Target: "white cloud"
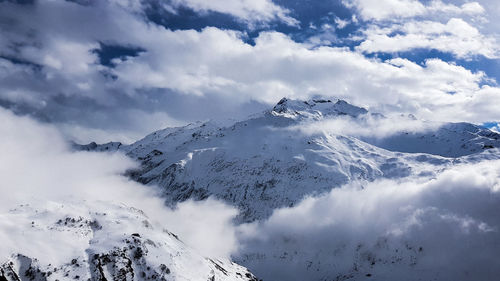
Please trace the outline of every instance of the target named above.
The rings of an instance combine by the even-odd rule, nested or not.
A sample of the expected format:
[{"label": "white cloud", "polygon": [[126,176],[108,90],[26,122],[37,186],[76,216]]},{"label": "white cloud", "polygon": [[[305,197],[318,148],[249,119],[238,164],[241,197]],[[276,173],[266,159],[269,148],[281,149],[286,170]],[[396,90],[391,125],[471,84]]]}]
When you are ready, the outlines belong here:
[{"label": "white cloud", "polygon": [[418,15],[424,14],[426,12],[426,8],[420,1],[414,0],[383,0],[379,1],[375,0],[352,0],[350,1],[345,1],[343,3],[349,7],[353,7],[357,9],[363,19],[368,20],[372,19],[377,20],[382,20],[387,19],[393,17],[412,17]]},{"label": "white cloud", "polygon": [[334,20],[335,23],[338,29],[341,29],[345,28],[349,23],[350,25],[350,20],[344,20],[338,17],[337,16]]},{"label": "white cloud", "polygon": [[424,132],[436,129],[442,125],[440,122],[427,122],[403,115],[393,114],[395,115],[384,117],[368,115],[354,119],[350,117],[335,116],[334,118],[326,118],[319,120],[307,121],[285,128],[288,130],[299,131],[308,135],[323,134],[332,134],[353,136],[357,138],[383,138],[404,132]]},{"label": "white cloud", "polygon": [[347,6],[355,9],[363,19],[367,21],[367,26],[362,29],[363,36],[358,37],[360,44],[356,50],[368,53],[374,53],[378,52],[389,53],[407,52],[416,49],[433,49],[454,54],[457,58],[468,59],[479,55],[491,59],[498,59],[500,51],[498,47],[498,29],[492,32],[488,22],[495,21],[495,17],[486,10],[480,2],[455,3],[459,1],[444,2],[439,0],[430,1],[425,4],[421,1],[413,0],[387,0],[381,1],[363,0],[345,1]]},{"label": "white cloud", "polygon": [[[255,41],[255,47],[242,42],[238,33],[208,27],[201,32],[185,31],[161,31],[169,41],[156,42],[157,50],[151,48],[148,54],[116,66],[115,73],[129,84],[127,88],[149,87],[148,86],[173,88],[181,92],[198,95],[212,91],[236,100],[253,99],[272,104],[284,96],[295,98],[306,98],[319,94],[343,97],[354,103],[364,106],[376,107],[382,104],[398,107],[398,111],[413,113],[427,119],[448,120],[461,120],[464,114],[453,114],[451,107],[458,112],[471,110],[477,116],[466,121],[479,122],[484,117],[482,112],[477,112],[466,104],[483,96],[476,94],[482,89],[480,84],[486,76],[480,72],[474,73],[462,67],[435,59],[426,61],[423,66],[404,59],[395,59],[383,62],[373,59],[368,59],[361,55],[342,48],[324,47],[312,48],[306,44],[297,43],[281,33],[273,32],[261,33]],[[176,57],[170,57],[168,53],[176,53]],[[203,42],[202,48],[197,42]],[[492,116],[488,120],[496,119]],[[222,41],[224,47],[220,48]]]},{"label": "white cloud", "polygon": [[391,53],[408,51],[419,48],[428,49],[435,49],[444,52],[450,52],[460,58],[468,58],[475,55],[482,55],[488,58],[498,58],[499,54],[498,44],[494,38],[488,37],[480,33],[478,29],[472,26],[465,21],[459,18],[453,18],[444,24],[432,21],[410,21],[400,25],[396,24],[386,28],[376,26],[372,26],[364,31],[365,37],[359,46],[357,46],[357,50],[368,53],[380,52]]},{"label": "white cloud", "polygon": [[471,16],[483,14],[485,11],[482,5],[477,2],[468,2],[461,5],[461,6],[450,3],[445,3],[439,0],[430,1],[427,5],[418,0],[345,0],[344,4],[349,7],[355,8],[364,20],[374,20],[378,21],[387,20],[391,21],[403,18],[409,18],[419,16],[427,16],[431,14],[437,14],[441,13],[459,15],[464,15]]},{"label": "white cloud", "polygon": [[[28,118],[18,117],[6,110],[0,108],[0,132],[2,136],[0,143],[4,150],[0,163],[0,174],[2,178],[0,204],[0,215],[5,226],[16,222],[6,220],[14,217],[7,214],[9,210],[27,204],[34,209],[50,209],[54,206],[68,205],[81,207],[80,213],[93,213],[93,206],[102,211],[103,206],[100,202],[111,205],[133,207],[144,211],[154,226],[160,229],[165,228],[177,234],[190,246],[195,248],[203,254],[209,256],[228,257],[236,248],[236,235],[232,221],[237,214],[235,209],[212,199],[202,202],[187,202],[178,204],[176,211],[167,208],[159,195],[159,189],[141,185],[130,180],[124,175],[125,171],[136,166],[129,157],[118,153],[113,154],[81,152],[71,152],[65,140],[54,127],[39,124]],[[23,244],[30,238],[13,236],[8,232],[8,228],[0,228],[0,236],[3,242],[0,246],[0,256],[5,258],[15,253],[29,253],[39,258],[45,257],[49,260],[63,256],[71,256],[75,249],[71,247],[71,241],[62,249],[56,249],[58,253],[51,256],[53,249],[49,250],[39,241]]]},{"label": "white cloud", "polygon": [[177,6],[181,5],[186,6],[198,12],[204,12],[211,11],[229,14],[250,24],[266,23],[275,20],[281,21],[292,26],[298,25],[298,21],[289,15],[290,11],[282,7],[277,5],[271,0],[235,0],[231,1],[217,0],[206,1],[202,0],[174,0],[172,5]]},{"label": "white cloud", "polygon": [[[161,128],[184,126],[185,122],[173,118],[164,112],[149,112],[151,113],[136,109],[122,109],[117,114],[122,117],[122,120],[128,119],[126,127],[118,128],[108,128],[102,129],[73,123],[55,122],[52,124],[58,127],[60,131],[66,138],[80,144],[85,144],[92,141],[98,143],[105,143],[110,141],[121,142],[124,144],[130,144],[144,137],[145,135]],[[140,127],[141,131],[131,131],[129,127]]]},{"label": "white cloud", "polygon": [[387,180],[365,184],[354,183],[319,197],[307,198],[295,207],[278,210],[265,222],[240,227],[243,250],[238,258],[245,261],[248,267],[263,278],[275,280],[320,280],[325,277],[332,279],[348,276],[356,280],[369,276],[383,280],[413,280],[437,278],[441,280],[465,280],[471,276],[481,280],[492,280],[500,273],[498,260],[500,221],[497,215],[500,201],[500,163],[496,161],[488,161],[478,164],[468,164],[454,167],[440,174],[435,179],[412,179],[404,182]]}]

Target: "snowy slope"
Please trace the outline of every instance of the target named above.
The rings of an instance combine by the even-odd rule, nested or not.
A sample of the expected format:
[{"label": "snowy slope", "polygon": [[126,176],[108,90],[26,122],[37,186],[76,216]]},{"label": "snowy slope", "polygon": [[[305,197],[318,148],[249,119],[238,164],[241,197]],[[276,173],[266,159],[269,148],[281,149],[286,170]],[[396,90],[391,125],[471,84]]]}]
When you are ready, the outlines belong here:
[{"label": "snowy slope", "polygon": [[12,257],[0,257],[0,280],[172,280],[258,280],[246,269],[228,260],[203,257],[187,246],[174,234],[163,228],[154,227],[149,221],[147,215],[140,210],[121,205],[115,205],[103,202],[93,203],[79,201],[65,204],[52,202],[46,204],[45,208],[35,208],[28,205],[22,205],[1,216],[0,229],[9,230],[12,248]]},{"label": "snowy slope", "polygon": [[[483,147],[500,147],[495,133],[486,130],[473,134],[469,132],[478,128],[469,124],[461,126],[448,125],[435,132],[426,132],[424,139],[415,134],[397,134],[387,139],[364,137],[364,141],[352,136],[326,132],[304,134],[294,129],[304,123],[318,122],[327,118],[348,118],[362,122],[367,115],[376,118],[385,118],[381,115],[368,113],[365,109],[350,104],[342,100],[321,100],[301,101],[282,99],[273,109],[228,127],[220,127],[211,122],[191,124],[187,126],[157,131],[130,145],[115,143],[81,146],[80,149],[101,151],[120,150],[141,162],[141,168],[130,172],[131,177],[142,183],[159,185],[170,204],[191,198],[204,199],[212,195],[238,207],[241,212],[239,221],[251,221],[268,217],[275,208],[292,206],[307,195],[320,194],[355,180],[372,181],[378,178],[398,178],[414,175],[433,176],[435,172],[456,161],[442,156],[465,155],[484,150]],[[453,128],[453,134],[444,134],[449,128]],[[412,154],[399,153],[398,151],[419,152]],[[434,146],[428,146],[430,140]]]},{"label": "snowy slope", "polygon": [[[77,147],[86,150],[108,151],[119,150],[140,162],[141,168],[128,172],[132,178],[145,184],[159,186],[169,205],[191,198],[202,199],[213,196],[238,207],[241,212],[236,223],[253,222],[249,224],[240,224],[242,249],[233,258],[269,280],[468,280],[468,274],[489,277],[488,267],[496,262],[482,260],[482,255],[469,255],[471,262],[462,259],[475,249],[481,249],[485,240],[491,245],[498,243],[498,235],[484,224],[498,225],[497,220],[490,220],[481,207],[465,204],[472,195],[491,203],[492,191],[475,193],[475,186],[461,193],[453,188],[470,179],[472,183],[489,183],[489,180],[473,180],[475,175],[483,175],[490,165],[484,163],[456,182],[443,180],[443,174],[456,178],[485,160],[500,159],[498,134],[475,125],[464,123],[437,124],[415,120],[420,127],[406,127],[415,117],[409,116],[397,119],[370,112],[341,100],[320,100],[300,101],[283,99],[272,109],[226,127],[210,122],[201,122],[182,127],[157,131],[130,145],[114,143]],[[477,222],[460,210],[471,207],[471,214],[481,214]],[[462,271],[450,272],[451,263],[461,263]],[[458,164],[470,165],[463,170],[454,171]],[[350,193],[348,183],[360,187]],[[398,130],[384,131],[387,124]],[[420,224],[424,214],[429,223]],[[390,192],[375,192],[388,187]],[[307,211],[313,214],[300,218]],[[396,232],[387,232],[395,226]],[[375,129],[368,126],[381,125]]]}]

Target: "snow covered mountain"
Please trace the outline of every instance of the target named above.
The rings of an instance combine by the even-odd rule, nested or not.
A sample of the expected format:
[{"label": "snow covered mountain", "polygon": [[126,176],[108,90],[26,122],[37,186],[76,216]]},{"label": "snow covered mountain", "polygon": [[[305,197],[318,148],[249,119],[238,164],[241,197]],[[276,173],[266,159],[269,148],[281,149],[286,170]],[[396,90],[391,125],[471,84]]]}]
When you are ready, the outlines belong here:
[{"label": "snow covered mountain", "polygon": [[[158,229],[151,224],[147,215],[140,210],[130,207],[102,202],[94,203],[90,207],[88,202],[79,202],[59,204],[52,202],[44,208],[35,208],[29,205],[20,206],[3,215],[0,221],[0,228],[9,229],[9,233],[19,244],[13,245],[20,254],[15,254],[0,263],[0,280],[6,281],[23,280],[198,280],[202,281],[219,280],[238,280],[257,281],[258,279],[245,268],[225,259],[207,258],[202,256],[182,242],[181,238],[165,229]],[[83,211],[88,207],[95,212]]]},{"label": "snow covered mountain", "polygon": [[120,150],[141,163],[140,169],[129,172],[132,178],[142,183],[160,186],[169,205],[191,198],[202,199],[213,196],[238,207],[241,211],[239,221],[246,222],[267,218],[275,208],[292,206],[308,195],[321,194],[355,180],[370,181],[381,178],[399,178],[415,175],[431,176],[448,165],[469,160],[451,157],[470,155],[500,146],[499,134],[467,123],[449,124],[420,132],[396,132],[385,137],[355,136],[336,131],[331,133],[328,128],[310,133],[304,133],[299,128],[317,124],[321,126],[325,120],[346,120],[362,125],[369,120],[384,120],[384,116],[350,104],[342,100],[316,100],[304,101],[290,100],[283,98],[273,109],[226,127],[220,127],[211,122],[200,122],[177,128],[169,128],[155,132],[130,145],[111,143],[100,145],[94,143],[76,147],[83,150],[108,151]]},{"label": "snow covered mountain", "polygon": [[[410,129],[403,129],[381,137],[376,137],[368,135],[360,136],[360,139],[381,148],[393,151],[413,153],[424,153],[443,156],[444,157],[458,157],[480,152],[486,149],[496,148],[500,146],[500,134],[479,126],[468,123],[454,123],[434,124],[427,122],[428,128],[421,128],[421,130],[413,131]],[[310,118],[319,120],[333,116],[340,116],[358,117],[356,122],[369,127],[371,124],[366,122],[366,117],[371,117],[375,119],[388,119],[382,115],[375,113],[370,113],[364,108],[353,106],[342,100],[339,100],[334,103],[330,100],[322,100],[302,101],[282,99],[274,108],[273,111],[293,119],[305,119]],[[418,121],[414,116],[408,115],[405,121]],[[392,121],[394,122],[402,121],[401,119]]]}]

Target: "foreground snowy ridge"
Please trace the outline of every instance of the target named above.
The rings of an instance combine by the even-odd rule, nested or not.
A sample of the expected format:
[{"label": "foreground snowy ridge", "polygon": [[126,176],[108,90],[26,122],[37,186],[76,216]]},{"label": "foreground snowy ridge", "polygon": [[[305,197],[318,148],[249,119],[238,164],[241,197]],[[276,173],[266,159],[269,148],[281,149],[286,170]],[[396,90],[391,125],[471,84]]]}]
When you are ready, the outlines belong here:
[{"label": "foreground snowy ridge", "polygon": [[[28,205],[19,206],[2,217],[1,227],[10,227],[12,235],[19,235],[19,242],[33,243],[25,239],[34,240],[44,244],[38,247],[49,247],[60,256],[29,256],[30,249],[23,250],[23,254],[14,254],[0,265],[0,280],[12,281],[17,280],[198,280],[202,281],[221,280],[243,280],[254,281],[258,280],[246,269],[226,259],[203,257],[184,244],[179,237],[165,229],[157,229],[150,223],[145,213],[134,208],[103,203],[94,204],[91,209],[96,211],[92,213],[81,212],[81,205],[88,205],[84,202],[75,202],[75,205],[65,204],[50,205],[45,209],[35,209]],[[72,245],[68,248],[61,248],[68,245]]]}]

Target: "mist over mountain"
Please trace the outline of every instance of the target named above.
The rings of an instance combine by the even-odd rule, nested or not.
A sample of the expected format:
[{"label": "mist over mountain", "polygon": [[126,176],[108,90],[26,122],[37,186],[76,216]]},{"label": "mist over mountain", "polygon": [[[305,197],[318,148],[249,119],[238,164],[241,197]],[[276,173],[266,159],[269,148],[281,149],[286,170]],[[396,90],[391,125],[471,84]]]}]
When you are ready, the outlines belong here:
[{"label": "mist over mountain", "polygon": [[[466,279],[469,275],[483,280],[496,273],[495,247],[486,250],[481,247],[481,243],[496,243],[499,223],[494,214],[497,191],[500,135],[483,127],[467,123],[440,123],[420,120],[410,115],[385,116],[348,103],[343,100],[329,100],[319,99],[304,101],[283,98],[271,109],[228,126],[219,126],[212,122],[200,122],[181,127],[157,131],[130,145],[114,142],[103,144],[73,145],[76,150],[109,152],[118,150],[140,163],[139,167],[128,171],[127,175],[135,181],[157,187],[167,205],[173,206],[186,200],[216,198],[238,209],[239,213],[234,222],[238,232],[239,249],[232,254],[233,258],[267,280],[359,280],[370,277],[388,280],[419,280],[423,278],[446,280]],[[492,262],[486,262],[483,255],[490,256]],[[460,270],[456,271],[455,264],[460,264]]]}]

